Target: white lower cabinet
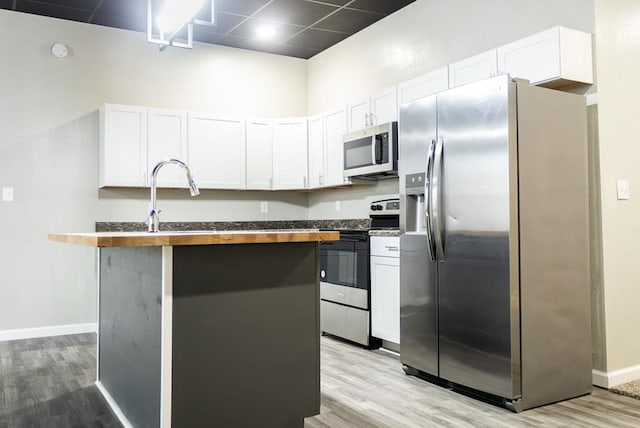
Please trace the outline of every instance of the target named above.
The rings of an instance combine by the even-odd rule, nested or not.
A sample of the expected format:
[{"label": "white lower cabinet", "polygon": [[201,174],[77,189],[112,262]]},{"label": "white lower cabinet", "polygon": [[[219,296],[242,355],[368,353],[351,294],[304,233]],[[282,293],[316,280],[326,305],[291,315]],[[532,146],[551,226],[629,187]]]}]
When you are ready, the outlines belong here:
[{"label": "white lower cabinet", "polygon": [[372,336],[398,344],[400,343],[400,296],[399,237],[378,237],[374,236],[370,238],[371,256],[371,332]]},{"label": "white lower cabinet", "polygon": [[199,187],[205,189],[244,189],[246,180],[245,167],[245,122],[243,118],[226,118],[197,113],[189,113],[189,120],[188,133],[189,137],[188,152],[188,164]]}]

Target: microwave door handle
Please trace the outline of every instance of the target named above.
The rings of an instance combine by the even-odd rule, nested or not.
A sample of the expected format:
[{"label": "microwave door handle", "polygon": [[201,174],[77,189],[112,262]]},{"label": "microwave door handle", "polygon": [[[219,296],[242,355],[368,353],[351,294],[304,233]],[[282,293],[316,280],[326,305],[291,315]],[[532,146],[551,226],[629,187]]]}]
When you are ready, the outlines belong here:
[{"label": "microwave door handle", "polygon": [[442,184],[443,152],[444,138],[439,138],[435,149],[432,176],[433,181],[430,185],[430,192],[432,211],[432,219],[435,239],[436,255],[437,259],[441,262],[445,260],[443,231],[442,218]]},{"label": "microwave door handle", "polygon": [[371,154],[372,158],[371,163],[372,165],[376,165],[376,152],[375,135],[371,137]]},{"label": "microwave door handle", "polygon": [[373,137],[373,141],[375,149],[376,157],[376,164],[382,164],[383,159],[382,154],[382,140],[380,136],[378,135],[374,135]]},{"label": "microwave door handle", "polygon": [[431,202],[430,189],[432,178],[432,169],[435,146],[435,140],[431,140],[430,142],[426,164],[424,186],[424,194],[423,198],[425,205],[424,214],[425,218],[426,234],[427,244],[430,261],[436,261],[435,249],[433,240],[433,236],[431,220]]}]

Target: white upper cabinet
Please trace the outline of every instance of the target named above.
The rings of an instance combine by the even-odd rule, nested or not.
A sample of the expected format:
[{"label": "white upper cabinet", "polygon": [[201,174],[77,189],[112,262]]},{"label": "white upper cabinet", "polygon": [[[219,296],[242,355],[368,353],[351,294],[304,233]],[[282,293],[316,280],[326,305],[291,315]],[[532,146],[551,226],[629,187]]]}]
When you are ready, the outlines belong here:
[{"label": "white upper cabinet", "polygon": [[299,118],[278,119],[273,122],[273,165],[274,189],[303,189],[308,187],[307,183],[308,173],[307,136],[307,117],[301,117]]},{"label": "white upper cabinet", "polygon": [[393,86],[377,92],[371,96],[354,103],[349,104],[347,108],[348,114],[348,132],[356,131],[368,127],[397,120],[397,110],[398,106],[397,99],[397,87]]},{"label": "white upper cabinet", "polygon": [[147,175],[147,109],[143,107],[106,104],[100,108],[99,159],[99,187],[114,186],[125,186],[142,187],[146,185]]},{"label": "white upper cabinet", "polygon": [[369,97],[368,98],[352,103],[348,105],[348,131],[350,132],[365,128],[372,125],[371,114],[372,116],[371,107],[371,101]]},{"label": "white upper cabinet", "polygon": [[[179,110],[155,109],[148,109],[148,171],[150,175],[158,162],[171,158],[175,158],[187,163],[187,112]],[[176,165],[170,165],[161,169],[157,176],[157,183],[159,187],[187,187],[187,180],[184,171]]]},{"label": "white upper cabinet", "polygon": [[248,118],[246,120],[246,188],[254,190],[271,190],[273,187],[273,138],[272,123],[269,119]]},{"label": "white upper cabinet", "polygon": [[245,170],[246,163],[245,150],[245,122],[243,118],[225,118],[204,114],[189,112],[188,117],[188,164],[199,187],[215,189],[244,189],[246,177]]},{"label": "white upper cabinet", "polygon": [[531,84],[554,87],[559,87],[575,82],[589,84],[593,83],[591,35],[586,33],[562,27],[556,27],[500,47],[497,50],[498,69],[503,73],[507,73],[514,77],[529,80]]},{"label": "white upper cabinet", "polygon": [[334,110],[326,111],[323,115],[326,165],[325,170],[325,185],[333,186],[345,184],[349,184],[349,181],[345,181],[344,174],[343,136],[347,131],[347,110],[345,106]]},{"label": "white upper cabinet", "polygon": [[449,86],[449,80],[448,67],[441,68],[417,77],[399,84],[397,87],[398,107],[411,102],[447,89]]},{"label": "white upper cabinet", "polygon": [[449,87],[452,88],[472,82],[495,76],[498,74],[497,59],[497,52],[495,48],[491,50],[449,65]]},{"label": "white upper cabinet", "polygon": [[373,121],[372,125],[378,125],[398,120],[397,88],[395,85],[380,91],[379,91],[372,95],[371,100],[372,117]]},{"label": "white upper cabinet", "polygon": [[308,118],[308,139],[309,161],[309,188],[316,188],[324,185],[325,169],[325,145],[323,115],[316,115]]}]

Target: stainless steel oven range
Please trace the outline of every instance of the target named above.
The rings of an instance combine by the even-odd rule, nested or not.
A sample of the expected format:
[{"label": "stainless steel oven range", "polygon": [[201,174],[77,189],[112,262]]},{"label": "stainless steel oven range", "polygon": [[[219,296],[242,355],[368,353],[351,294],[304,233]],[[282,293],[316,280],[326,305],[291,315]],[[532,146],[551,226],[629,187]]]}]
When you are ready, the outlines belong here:
[{"label": "stainless steel oven range", "polygon": [[[321,332],[352,341],[372,349],[380,346],[381,341],[371,336],[371,320],[370,273],[369,230],[360,230],[349,229],[340,231],[340,241],[320,242],[320,280]],[[371,228],[397,228],[399,219],[398,198],[371,202]]]}]

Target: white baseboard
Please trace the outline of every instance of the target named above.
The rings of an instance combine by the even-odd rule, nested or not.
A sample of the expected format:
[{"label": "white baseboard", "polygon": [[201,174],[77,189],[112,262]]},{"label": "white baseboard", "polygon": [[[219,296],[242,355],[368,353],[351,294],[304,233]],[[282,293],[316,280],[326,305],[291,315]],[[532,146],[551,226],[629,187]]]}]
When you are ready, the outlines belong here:
[{"label": "white baseboard", "polygon": [[97,323],[74,324],[33,328],[6,330],[0,330],[0,341],[5,341],[34,338],[54,336],[87,333],[95,333],[97,330]]},{"label": "white baseboard", "polygon": [[95,383],[96,386],[101,393],[116,416],[125,428],[133,428],[133,426],[126,417],[120,408],[110,394],[98,379]]},{"label": "white baseboard", "polygon": [[640,365],[637,365],[609,372],[604,372],[596,370],[592,370],[593,380],[593,385],[608,389],[635,380],[640,380]]}]

